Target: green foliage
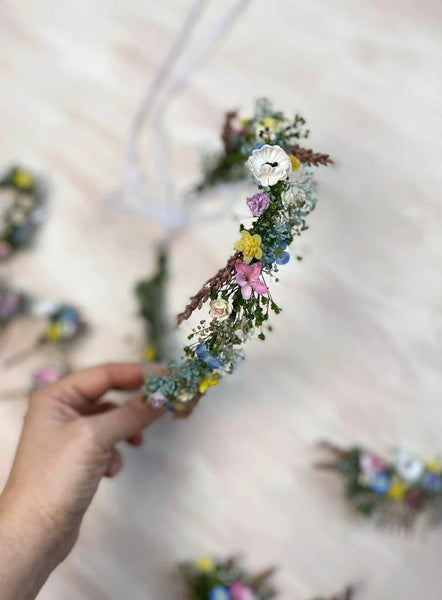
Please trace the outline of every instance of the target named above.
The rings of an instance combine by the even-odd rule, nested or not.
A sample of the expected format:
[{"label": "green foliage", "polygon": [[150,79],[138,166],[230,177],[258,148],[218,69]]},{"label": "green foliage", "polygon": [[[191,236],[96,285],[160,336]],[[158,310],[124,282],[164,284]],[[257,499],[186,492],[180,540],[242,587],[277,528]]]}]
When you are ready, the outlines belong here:
[{"label": "green foliage", "polygon": [[135,291],[139,306],[139,314],[144,319],[149,345],[152,349],[155,360],[162,361],[166,358],[166,352],[165,343],[167,332],[167,318],[165,313],[166,301],[167,269],[167,256],[163,248],[159,248],[157,256],[157,265],[155,273],[151,278],[139,281],[136,286]]}]

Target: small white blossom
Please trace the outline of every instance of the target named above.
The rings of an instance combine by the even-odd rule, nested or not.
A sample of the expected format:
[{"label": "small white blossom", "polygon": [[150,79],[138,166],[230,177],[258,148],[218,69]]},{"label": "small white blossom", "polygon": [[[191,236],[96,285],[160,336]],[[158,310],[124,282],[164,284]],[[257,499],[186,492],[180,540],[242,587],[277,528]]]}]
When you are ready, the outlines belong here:
[{"label": "small white blossom", "polygon": [[210,311],[209,313],[211,317],[215,318],[220,321],[224,321],[229,317],[232,312],[233,308],[232,301],[219,298],[220,299],[213,299],[210,303]]}]

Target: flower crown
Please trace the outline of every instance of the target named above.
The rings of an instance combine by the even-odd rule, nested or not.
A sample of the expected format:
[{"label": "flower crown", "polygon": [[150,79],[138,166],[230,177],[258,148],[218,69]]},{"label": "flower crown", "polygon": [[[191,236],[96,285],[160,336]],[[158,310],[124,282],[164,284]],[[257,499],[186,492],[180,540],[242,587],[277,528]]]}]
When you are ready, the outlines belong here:
[{"label": "flower crown", "polygon": [[42,181],[34,177],[31,172],[21,167],[11,167],[0,180],[0,262],[12,255],[16,250],[29,245],[38,225],[44,217],[44,202],[46,194]]},{"label": "flower crown", "polygon": [[230,112],[223,130],[224,151],[206,172],[199,189],[222,180],[231,180],[251,173],[258,184],[258,191],[245,201],[254,219],[250,226],[240,225],[240,238],[234,246],[235,253],[230,257],[225,266],[206,282],[177,318],[178,326],[206,303],[210,302],[209,321],[203,318],[188,336],[189,344],[184,347],[184,356],[181,362],[171,362],[167,376],[151,376],[145,383],[145,397],[154,407],[165,407],[179,416],[187,416],[208,388],[216,386],[224,375],[232,373],[244,356],[242,345],[256,332],[261,340],[265,340],[265,330],[272,330],[268,323],[271,311],[278,314],[281,310],[270,294],[270,280],[278,281],[279,268],[290,260],[288,249],[294,239],[307,229],[306,218],[316,205],[315,189],[312,172],[304,166],[331,163],[330,157],[299,147],[298,140],[308,135],[304,119],[298,115],[293,119],[288,119],[283,113],[274,111],[268,101],[257,102],[255,114],[251,119],[239,120]]},{"label": "flower crown", "polygon": [[337,470],[345,478],[345,495],[356,510],[365,516],[373,518],[378,525],[408,529],[414,524],[417,517],[428,509],[432,512],[433,521],[440,521],[442,517],[442,462],[439,458],[425,462],[415,454],[402,449],[395,451],[393,460],[389,462],[359,447],[343,450],[324,441],[321,445],[335,456],[332,461],[317,463],[317,467]]}]

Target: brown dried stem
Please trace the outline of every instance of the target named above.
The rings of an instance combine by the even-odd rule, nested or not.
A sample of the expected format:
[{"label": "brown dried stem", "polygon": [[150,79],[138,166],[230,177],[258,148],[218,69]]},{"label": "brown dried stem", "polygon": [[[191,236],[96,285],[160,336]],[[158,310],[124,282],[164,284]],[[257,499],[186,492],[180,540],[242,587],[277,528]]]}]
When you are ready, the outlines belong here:
[{"label": "brown dried stem", "polygon": [[231,111],[226,113],[224,122],[221,134],[221,138],[223,142],[226,155],[228,154],[231,148],[232,132],[232,123],[233,119],[235,119],[237,115],[237,111]]},{"label": "brown dried stem", "polygon": [[317,166],[322,165],[333,164],[333,161],[328,154],[319,153],[315,152],[311,149],[304,148],[298,145],[294,145],[290,147],[290,151],[300,162],[304,164]]},{"label": "brown dried stem", "polygon": [[184,321],[190,318],[194,311],[201,309],[203,304],[209,299],[213,291],[217,290],[230,281],[235,270],[235,264],[240,254],[237,252],[229,258],[225,267],[221,268],[216,274],[216,275],[209,279],[195,295],[191,297],[189,302],[184,311],[177,316],[177,327]]}]

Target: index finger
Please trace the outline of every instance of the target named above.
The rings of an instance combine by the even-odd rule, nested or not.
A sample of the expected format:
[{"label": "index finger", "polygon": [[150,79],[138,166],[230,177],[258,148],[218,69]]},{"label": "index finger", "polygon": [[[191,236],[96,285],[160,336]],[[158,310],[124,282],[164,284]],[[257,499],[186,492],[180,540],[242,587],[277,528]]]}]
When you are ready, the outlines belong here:
[{"label": "index finger", "polygon": [[51,389],[44,388],[43,392],[55,392],[64,400],[73,406],[79,406],[89,402],[95,402],[109,390],[136,390],[143,385],[145,375],[149,372],[160,374],[164,373],[164,368],[154,363],[111,363],[93,367],[68,375],[55,384],[51,385]]}]

